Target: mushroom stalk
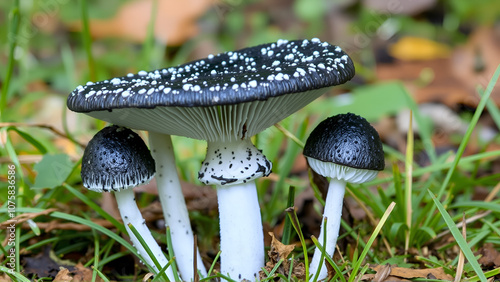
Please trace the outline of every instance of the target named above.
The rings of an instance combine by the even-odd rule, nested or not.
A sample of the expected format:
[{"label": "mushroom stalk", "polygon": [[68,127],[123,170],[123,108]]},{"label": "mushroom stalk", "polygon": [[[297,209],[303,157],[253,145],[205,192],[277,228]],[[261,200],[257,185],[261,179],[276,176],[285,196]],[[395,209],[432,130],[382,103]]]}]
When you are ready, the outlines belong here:
[{"label": "mushroom stalk", "polygon": [[263,230],[255,180],[260,177],[269,175],[272,165],[261,152],[252,143],[250,139],[246,138],[227,141],[208,141],[207,154],[198,175],[200,181],[208,185],[214,185],[217,189],[220,225],[221,273],[229,276],[233,279],[254,281],[264,263]]},{"label": "mushroom stalk", "polygon": [[[193,255],[194,239],[188,212],[178,176],[175,163],[175,156],[170,135],[152,132],[149,132],[149,138],[150,148],[156,164],[156,179],[158,192],[164,215],[165,223],[170,229],[177,266],[184,281],[190,281],[194,279],[193,267],[194,263]],[[208,275],[198,250],[197,257],[197,265],[199,273],[203,276]]]},{"label": "mushroom stalk", "polygon": [[[132,224],[137,230],[158,261],[162,269],[168,262],[160,247],[153,237],[150,231],[146,225],[145,221],[136,203],[133,189],[129,188],[115,193],[115,196],[120,214],[131,241],[132,243],[144,260],[144,263],[152,267],[157,274],[159,270],[154,263],[138,239],[130,229],[128,225]],[[170,281],[174,281],[174,276],[171,268],[169,267],[165,272]]]},{"label": "mushroom stalk", "polygon": [[260,270],[264,265],[264,243],[260,209],[256,190],[255,181],[229,186],[216,186],[217,191],[220,225],[221,273],[229,276],[233,279],[254,281]]},{"label": "mushroom stalk", "polygon": [[[334,254],[337,240],[339,233],[341,218],[344,194],[345,192],[346,181],[335,179],[337,178],[331,178],[327,194],[323,216],[318,242],[323,245],[324,239],[324,234],[326,229],[326,246],[323,246],[325,253],[332,257]],[[327,271],[325,261],[320,261],[321,257],[321,251],[316,247],[314,253],[309,269],[313,277],[321,266],[320,272],[318,276],[318,280],[321,280],[327,277]],[[327,218],[326,225],[323,218]]]}]

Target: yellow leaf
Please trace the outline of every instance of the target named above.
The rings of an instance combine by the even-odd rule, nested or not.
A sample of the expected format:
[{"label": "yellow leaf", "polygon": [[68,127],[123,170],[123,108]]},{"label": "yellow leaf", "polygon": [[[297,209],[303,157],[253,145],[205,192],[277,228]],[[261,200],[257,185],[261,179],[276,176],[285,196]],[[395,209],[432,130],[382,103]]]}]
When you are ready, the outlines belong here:
[{"label": "yellow leaf", "polygon": [[450,52],[450,48],[443,44],[428,39],[415,37],[403,37],[396,43],[389,47],[389,54],[394,57],[401,60],[430,60],[440,58],[445,58],[449,56]]}]

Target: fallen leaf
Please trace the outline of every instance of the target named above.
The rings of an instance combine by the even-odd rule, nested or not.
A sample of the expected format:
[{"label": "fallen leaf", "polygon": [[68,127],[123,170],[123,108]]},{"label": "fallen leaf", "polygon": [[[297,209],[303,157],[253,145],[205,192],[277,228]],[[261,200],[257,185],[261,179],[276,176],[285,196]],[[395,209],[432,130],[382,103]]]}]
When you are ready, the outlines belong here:
[{"label": "fallen leaf", "polygon": [[[276,239],[273,232],[268,232],[272,239],[270,249],[268,252],[269,260],[264,268],[269,272],[276,267],[276,266],[281,260],[281,263],[275,272],[275,276],[274,276],[277,281],[280,280],[279,274],[283,275],[288,277],[290,270],[290,266],[292,265],[292,261],[287,258],[293,250],[295,245],[286,245],[282,243]],[[305,268],[304,263],[300,262],[293,261],[292,276],[294,276],[301,280],[305,279]],[[264,272],[260,271],[259,275],[261,280],[268,278]]]},{"label": "fallen leaf", "polygon": [[4,274],[0,276],[0,282],[11,282],[12,280],[5,272]]},{"label": "fallen leaf", "polygon": [[[47,245],[43,250],[43,252],[39,254],[34,257],[27,257],[23,258],[24,262],[24,273],[28,275],[34,274],[38,277],[48,277],[55,278],[59,271],[61,265],[57,263],[52,259],[51,254],[51,246]],[[64,267],[70,268],[71,266],[64,265]]]},{"label": "fallen leaf", "polygon": [[384,282],[391,282],[408,281],[412,281],[410,280],[401,278],[394,276],[388,276],[384,279],[386,280],[376,280],[376,274],[366,274],[362,276],[361,281],[365,281]]},{"label": "fallen leaf", "polygon": [[[449,281],[454,280],[452,276],[445,273],[443,267],[436,268],[422,269],[402,268],[404,267],[391,266],[390,276],[396,276],[396,277],[409,279],[416,278],[429,278]],[[378,272],[386,270],[386,266],[382,265],[370,265],[371,269]],[[390,280],[385,280],[388,281]]]},{"label": "fallen leaf", "polygon": [[398,41],[389,47],[389,51],[390,55],[398,59],[403,60],[431,60],[439,58],[447,58],[450,54],[450,50],[448,46],[435,41],[430,40],[425,38],[413,37],[403,37]]},{"label": "fallen leaf", "polygon": [[271,243],[271,247],[268,253],[269,256],[272,262],[276,263],[281,259],[286,260],[290,253],[294,250],[295,246],[293,245],[286,245],[277,240],[273,232],[269,232],[269,236],[270,235],[272,239]]},{"label": "fallen leaf", "polygon": [[[77,282],[92,281],[93,271],[90,269],[85,267],[80,263],[79,263],[75,266],[73,271],[68,270],[67,268],[61,267],[60,266],[60,270],[56,276],[53,281],[56,282]],[[96,277],[96,281],[103,281],[100,277]]]},{"label": "fallen leaf", "polygon": [[484,246],[479,249],[479,253],[483,256],[479,258],[478,262],[484,266],[487,267],[496,267],[500,266],[500,252],[494,248],[492,243],[486,243]]},{"label": "fallen leaf", "polygon": [[[465,88],[471,92],[475,92],[478,85],[485,89],[496,69],[500,63],[500,54],[498,51],[500,48],[500,27],[482,27],[474,31],[468,38],[467,43],[463,46],[456,48],[453,53],[450,70],[453,75],[464,84]],[[495,86],[490,97],[498,105],[500,105],[500,88]],[[477,104],[480,98],[479,96],[469,98],[472,100],[467,104]]]},{"label": "fallen leaf", "polygon": [[63,267],[61,267],[60,270],[56,276],[53,281],[56,282],[71,282],[73,278],[73,277],[69,275],[70,273],[71,272],[67,269]]},{"label": "fallen leaf", "polygon": [[[156,11],[156,15],[154,32],[155,38],[159,41],[169,45],[179,45],[194,36],[198,33],[198,26],[196,20],[215,2],[211,0],[187,0],[183,1],[171,0],[158,0]],[[121,7],[118,12],[113,18],[104,20],[90,19],[90,26],[91,35],[95,38],[120,37],[128,39],[137,42],[142,42],[147,38],[148,25],[150,23],[153,5],[153,0],[137,0],[128,2]],[[81,21],[70,23],[70,29],[81,31]]]}]

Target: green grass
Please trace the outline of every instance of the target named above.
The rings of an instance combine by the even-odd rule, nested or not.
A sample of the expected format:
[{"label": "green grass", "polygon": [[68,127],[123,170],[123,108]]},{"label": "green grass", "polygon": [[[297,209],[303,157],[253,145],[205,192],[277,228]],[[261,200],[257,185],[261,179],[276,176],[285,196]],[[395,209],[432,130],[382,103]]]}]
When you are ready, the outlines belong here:
[{"label": "green grass", "polygon": [[[500,155],[500,150],[487,151],[485,143],[479,152],[465,154],[476,134],[481,116],[489,115],[496,126],[500,126],[500,111],[490,97],[500,75],[499,67],[485,89],[477,88],[480,99],[476,110],[467,119],[469,126],[466,134],[455,143],[456,150],[438,154],[432,140],[434,130],[425,119],[408,89],[399,81],[372,82],[371,56],[364,53],[359,56],[360,76],[368,81],[363,85],[350,84],[352,104],[340,106],[341,96],[322,97],[288,118],[254,137],[253,141],[274,164],[273,179],[263,179],[257,182],[264,223],[272,229],[284,223],[283,241],[297,246],[291,257],[292,264],[306,263],[306,275],[310,275],[307,265],[313,249],[326,243],[304,236],[302,222],[294,210],[285,211],[312,186],[319,203],[323,203],[318,187],[307,176],[293,171],[309,132],[324,118],[341,112],[352,111],[375,122],[404,108],[410,109],[419,127],[419,136],[408,133],[405,154],[385,144],[387,167],[375,181],[360,185],[348,185],[346,196],[354,200],[367,216],[364,220],[341,224],[345,231],[338,239],[346,239],[341,253],[333,257],[323,254],[334,270],[334,281],[356,281],[364,274],[372,273],[367,264],[394,263],[402,267],[427,268],[442,267],[447,274],[454,275],[459,265],[457,247],[462,251],[466,259],[462,278],[471,281],[483,281],[500,275],[500,269],[487,268],[479,264],[476,252],[486,243],[491,243],[498,249],[500,245],[500,201],[494,197],[489,201],[471,200],[477,186],[493,191],[500,179],[500,174],[489,174]],[[83,190],[79,174],[83,145],[104,123],[82,116],[70,116],[63,110],[57,123],[46,125],[37,123],[39,104],[51,97],[64,101],[67,95],[76,85],[90,80],[105,79],[132,71],[185,62],[194,50],[211,35],[203,34],[177,48],[167,47],[154,39],[154,25],[148,24],[147,37],[143,45],[124,44],[118,40],[93,40],[89,28],[90,17],[103,7],[92,1],[80,0],[78,8],[59,5],[55,17],[68,18],[79,14],[83,23],[82,33],[69,33],[52,37],[38,29],[28,38],[24,32],[35,30],[30,19],[45,6],[39,0],[30,8],[16,0],[9,4],[0,4],[8,14],[0,26],[0,36],[10,40],[1,40],[0,97],[0,223],[8,220],[6,177],[9,163],[16,167],[16,215],[29,215],[55,208],[53,212],[30,219],[22,229],[19,223],[15,231],[15,271],[11,274],[5,264],[9,247],[1,245],[0,271],[17,281],[29,281],[34,278],[26,274],[21,262],[23,258],[35,256],[48,246],[56,257],[61,260],[79,255],[82,263],[93,271],[92,278],[107,281],[137,278],[142,279],[150,270],[139,264],[127,273],[116,274],[108,268],[122,261],[132,261],[136,253],[134,247],[122,237],[126,228],[101,206],[101,195]],[[312,37],[319,24],[309,25],[302,31],[279,32],[266,24],[267,14],[251,14],[246,29],[254,30],[246,39],[241,36],[244,27],[237,28],[238,18],[245,15],[246,2],[230,1],[226,20],[234,22],[235,26],[219,31],[214,50],[231,50],[244,43],[259,43],[281,37]],[[196,210],[190,214],[199,237],[199,246],[209,266],[209,275],[199,280],[229,279],[216,271],[219,257],[217,246],[217,211]],[[184,181],[200,185],[196,174],[205,152],[205,142],[178,137],[173,137],[179,174]],[[393,18],[403,29],[411,23],[419,25],[418,32],[428,34],[447,34],[451,40],[459,35],[398,16]],[[90,231],[78,232],[60,229],[46,232],[40,225],[55,221],[90,226]],[[264,273],[265,280],[295,281],[291,271],[285,274],[279,273],[282,261]],[[166,246],[173,245],[167,231],[152,232]],[[475,221],[467,225],[467,237],[463,237],[459,226],[464,216]],[[424,153],[431,163],[421,167],[413,158]],[[137,198],[144,209],[154,196],[143,194]],[[448,15],[460,19],[470,19],[458,12],[458,3]],[[299,16],[314,19],[315,13],[324,13],[319,11],[300,11]],[[107,220],[111,227],[106,228],[92,221],[97,218]],[[55,48],[61,55],[45,58],[43,54]],[[30,90],[32,86],[42,81],[47,87],[40,90]],[[60,177],[46,176],[54,164]],[[161,271],[153,281],[166,280]],[[499,146],[500,139],[497,135],[490,143]],[[369,21],[373,15],[365,16],[357,24]],[[322,205],[315,205],[316,212],[320,215]],[[156,15],[156,0],[151,12]],[[55,130],[61,121],[62,130]],[[0,238],[7,232],[1,229]],[[295,11],[304,4],[296,4]],[[379,107],[370,107],[379,102]]]}]

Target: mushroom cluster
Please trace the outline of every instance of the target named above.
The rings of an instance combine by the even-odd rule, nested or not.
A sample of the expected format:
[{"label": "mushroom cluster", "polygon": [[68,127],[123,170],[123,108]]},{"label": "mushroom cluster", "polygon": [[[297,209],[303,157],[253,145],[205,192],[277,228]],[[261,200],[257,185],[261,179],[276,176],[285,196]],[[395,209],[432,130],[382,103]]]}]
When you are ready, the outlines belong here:
[{"label": "mushroom cluster", "polygon": [[[198,173],[199,179],[202,183],[216,186],[219,207],[221,247],[221,273],[235,279],[254,280],[264,263],[263,231],[255,180],[271,173],[272,163],[252,144],[251,137],[287,117],[328,91],[329,87],[345,83],[354,76],[354,65],[351,59],[341,48],[315,38],[310,40],[284,40],[215,55],[178,66],[151,71],[143,71],[125,76],[78,86],[68,97],[67,104],[69,109],[118,125],[149,132],[149,144],[156,163],[156,178],[166,223],[171,228],[175,257],[183,280],[193,280],[193,236],[175,165],[175,160],[170,135],[178,135],[207,141],[207,154]],[[198,253],[197,262],[199,274],[207,275]]]}]

